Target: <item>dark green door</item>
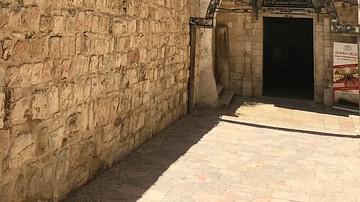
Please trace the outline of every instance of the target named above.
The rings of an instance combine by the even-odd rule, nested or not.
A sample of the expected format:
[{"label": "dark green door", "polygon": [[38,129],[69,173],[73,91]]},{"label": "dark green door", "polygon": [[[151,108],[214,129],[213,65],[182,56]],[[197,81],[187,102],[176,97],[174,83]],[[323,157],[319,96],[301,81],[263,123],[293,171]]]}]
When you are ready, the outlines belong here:
[{"label": "dark green door", "polygon": [[313,100],[314,93],[313,42],[313,23],[312,19],[302,18],[278,18],[264,17],[264,45],[263,88],[263,95],[267,96],[300,99]]}]

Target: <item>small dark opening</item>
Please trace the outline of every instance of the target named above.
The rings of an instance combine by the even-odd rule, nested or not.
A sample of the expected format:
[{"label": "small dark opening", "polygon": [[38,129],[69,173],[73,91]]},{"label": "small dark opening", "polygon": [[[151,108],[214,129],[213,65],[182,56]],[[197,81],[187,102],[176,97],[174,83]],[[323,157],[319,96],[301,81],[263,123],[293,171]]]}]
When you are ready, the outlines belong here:
[{"label": "small dark opening", "polygon": [[313,65],[314,61],[313,56],[313,23],[312,19],[292,18],[278,18],[264,17],[264,45],[263,49],[264,53],[263,80],[263,95],[267,96],[310,100],[314,100],[314,70]]}]

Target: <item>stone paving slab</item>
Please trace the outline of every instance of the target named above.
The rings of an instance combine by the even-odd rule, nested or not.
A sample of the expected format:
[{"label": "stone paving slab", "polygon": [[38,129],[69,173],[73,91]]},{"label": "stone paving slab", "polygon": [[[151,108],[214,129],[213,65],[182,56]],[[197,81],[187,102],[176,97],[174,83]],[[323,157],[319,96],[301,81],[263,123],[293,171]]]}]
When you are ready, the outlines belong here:
[{"label": "stone paving slab", "polygon": [[[233,107],[223,111],[214,111],[198,108],[194,114],[186,116],[176,122],[132,153],[122,161],[111,168],[83,187],[69,195],[65,202],[106,201],[180,201],[249,201],[253,202],[274,201],[298,201],[313,202],[326,201],[337,202],[360,201],[360,139],[354,136],[332,136],[309,133],[305,130],[298,132],[266,127],[259,127],[232,122],[220,121],[219,115],[230,114],[235,115],[239,103],[235,102]],[[318,112],[318,118],[329,114]],[[278,106],[278,111],[291,109]],[[270,112],[275,109],[264,107]],[[297,108],[301,113],[308,112]],[[338,132],[338,127],[333,132]]]}]

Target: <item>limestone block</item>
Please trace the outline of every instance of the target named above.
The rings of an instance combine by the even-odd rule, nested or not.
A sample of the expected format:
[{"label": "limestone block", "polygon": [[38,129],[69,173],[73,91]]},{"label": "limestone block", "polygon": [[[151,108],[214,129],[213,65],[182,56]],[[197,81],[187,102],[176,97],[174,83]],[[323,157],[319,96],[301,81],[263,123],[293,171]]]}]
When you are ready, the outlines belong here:
[{"label": "limestone block", "polygon": [[61,127],[55,130],[55,131],[51,133],[48,139],[49,145],[49,149],[56,149],[61,147],[63,142],[63,140],[65,136],[65,127]]},{"label": "limestone block", "polygon": [[32,99],[32,119],[43,119],[46,117],[48,109],[48,101],[47,94],[44,92],[39,92],[35,94]]},{"label": "limestone block", "polygon": [[17,41],[12,52],[12,59],[15,61],[25,61],[29,59],[30,59],[30,46],[29,41]]},{"label": "limestone block", "polygon": [[[69,73],[71,77],[74,77],[83,75],[84,74],[82,73],[87,74],[88,70],[89,69],[85,70],[86,57],[81,55],[80,55],[72,58],[71,66],[70,71]],[[88,65],[87,66],[88,68]]]},{"label": "limestone block", "polygon": [[99,32],[99,26],[100,28],[99,23],[99,16],[93,16],[91,26],[91,31],[94,32]]},{"label": "limestone block", "polygon": [[46,56],[46,39],[40,38],[34,38],[29,40],[30,48],[30,56],[31,58],[40,59]]},{"label": "limestone block", "polygon": [[100,39],[94,39],[94,46],[96,47],[95,50],[95,54],[100,55],[109,53],[110,43],[110,39],[108,38],[102,38]]},{"label": "limestone block", "polygon": [[85,33],[77,34],[76,35],[76,53],[79,54],[91,54],[95,49],[94,45],[93,38],[89,36],[87,32],[83,32]]},{"label": "limestone block", "polygon": [[82,6],[84,1],[82,0],[65,0],[67,1],[62,1],[64,2],[66,6],[71,7],[80,7]]},{"label": "limestone block", "polygon": [[27,187],[26,183],[27,183],[25,178],[23,174],[21,174],[17,176],[16,179],[14,186],[11,192],[12,194],[13,195],[9,198],[12,198],[13,201],[24,201],[26,196],[26,187]]},{"label": "limestone block", "polygon": [[128,52],[128,56],[127,60],[130,64],[133,63],[139,63],[140,58],[140,54],[138,49],[136,50],[132,50]]},{"label": "limestone block", "polygon": [[53,196],[53,186],[52,182],[53,176],[53,167],[51,163],[40,170],[36,170],[32,176],[30,180],[30,184],[27,198],[30,199],[35,197],[39,197],[39,194],[43,200],[51,200]]},{"label": "limestone block", "polygon": [[6,183],[8,184],[0,184],[0,201],[7,201],[10,197],[11,190],[10,185],[11,187],[10,183]]},{"label": "limestone block", "polygon": [[42,80],[43,76],[42,78],[43,68],[43,63],[39,63],[32,65],[31,70],[28,71],[31,71],[31,84],[37,84],[42,83]]},{"label": "limestone block", "polygon": [[[38,75],[34,75],[38,73],[36,72],[34,74],[32,73],[33,69],[36,71],[40,68],[41,70],[41,64],[31,65],[33,64],[23,64],[25,65],[21,65],[17,73],[16,71],[17,69],[15,67],[10,83],[13,86],[26,87],[30,86],[32,80],[34,80],[34,83],[37,78],[32,78],[32,76],[37,77],[38,77]],[[34,69],[33,67],[33,66],[37,66]]]},{"label": "limestone block", "polygon": [[48,150],[48,135],[49,131],[48,127],[43,127],[37,130],[36,131],[37,136],[36,141],[36,154],[37,156],[41,156],[45,154]]},{"label": "limestone block", "polygon": [[5,109],[5,93],[1,92],[0,93],[0,129],[4,127]]},{"label": "limestone block", "polygon": [[73,103],[74,93],[73,89],[73,85],[69,83],[64,83],[61,85],[60,92],[60,103],[59,103],[62,109],[65,109],[69,107]]},{"label": "limestone block", "polygon": [[65,21],[66,17],[64,16],[54,16],[53,18],[54,24],[53,31],[56,35],[57,34],[65,33]]},{"label": "limestone block", "polygon": [[13,50],[14,40],[13,40],[9,38],[1,40],[0,41],[0,58],[1,58],[6,61],[9,60],[13,52]]},{"label": "limestone block", "polygon": [[85,30],[84,24],[85,26],[85,12],[79,12],[75,19],[74,26],[74,31],[79,32],[80,32]]},{"label": "limestone block", "polygon": [[10,115],[11,124],[20,124],[24,122],[30,118],[30,102],[28,97],[24,97],[12,104],[11,108]]},{"label": "limestone block", "polygon": [[50,116],[51,115],[57,112],[58,112],[59,108],[59,88],[57,86],[53,86],[48,90],[47,95],[47,104],[48,102],[47,111]]},{"label": "limestone block", "polygon": [[[120,104],[120,100],[119,96],[114,96],[116,97],[111,98],[110,105],[110,120],[114,120],[118,118],[118,109]],[[119,125],[120,124],[115,124],[114,123],[115,127]]]},{"label": "limestone block", "polygon": [[118,110],[118,114],[122,114],[126,115],[129,112],[132,105],[132,91],[130,90],[123,90],[120,95],[120,104],[117,110]]},{"label": "limestone block", "polygon": [[133,126],[133,132],[137,132],[138,131],[144,126],[145,122],[145,113],[144,109],[142,109],[136,112],[137,115],[135,120],[133,121],[136,121],[132,124]]},{"label": "limestone block", "polygon": [[80,143],[78,146],[79,148],[80,162],[79,162],[81,165],[86,163],[93,158],[93,155],[95,151],[95,143],[93,138],[91,138],[86,140],[85,140],[81,142]]},{"label": "limestone block", "polygon": [[65,33],[63,34],[70,35],[68,34],[73,34],[75,31],[75,26],[74,28],[75,20],[75,12],[74,14],[70,13],[69,12],[70,16],[66,16],[66,18],[64,15],[65,19],[64,23]]},{"label": "limestone block", "polygon": [[53,58],[59,58],[60,56],[60,37],[51,37],[49,40],[49,56]]},{"label": "limestone block", "polygon": [[32,7],[30,7],[28,8],[29,12],[29,17],[28,15],[29,20],[29,24],[27,32],[28,31],[32,31],[36,32],[39,31],[40,23],[40,8],[36,6]]},{"label": "limestone block", "polygon": [[8,27],[10,18],[10,10],[5,8],[2,8],[0,12],[0,29],[3,30]]},{"label": "limestone block", "polygon": [[92,79],[91,82],[91,98],[93,99],[102,97],[105,93],[106,89],[105,83],[106,85],[106,79],[105,75],[99,75],[99,76]]},{"label": "limestone block", "polygon": [[244,78],[243,79],[243,87],[242,92],[243,96],[250,97],[251,97],[253,93],[252,90],[252,86],[251,75],[245,74]]},{"label": "limestone block", "polygon": [[10,162],[9,164],[10,168],[18,168],[24,166],[24,164],[28,162],[34,158],[35,154],[35,143],[33,139],[32,134],[28,133],[29,134],[23,134],[18,137],[14,139],[12,145],[10,149]]},{"label": "limestone block", "polygon": [[84,102],[85,101],[90,99],[91,87],[91,81],[90,79],[82,78],[84,79],[80,79],[79,82],[75,83],[74,86],[74,103],[79,104]]},{"label": "limestone block", "polygon": [[127,26],[128,26],[127,22],[120,19],[114,18],[113,27],[112,26],[113,33],[117,35],[118,34],[123,34],[127,32]]},{"label": "limestone block", "polygon": [[21,12],[12,10],[10,12],[9,24],[9,28],[12,30],[17,31],[21,31],[19,30],[20,28],[21,16]]},{"label": "limestone block", "polygon": [[244,76],[240,73],[236,73],[234,72],[230,74],[230,79],[235,80],[242,80],[242,76]]},{"label": "limestone block", "polygon": [[50,16],[42,15],[40,18],[40,23],[39,28],[41,32],[48,33],[52,31],[54,26],[54,21],[52,17]]},{"label": "limestone block", "polygon": [[68,172],[69,168],[69,150],[67,149],[63,149],[65,150],[61,150],[57,155],[57,161],[55,171],[55,176],[56,180],[60,180],[65,178],[65,177]]},{"label": "limestone block", "polygon": [[61,53],[60,51],[61,56],[65,57],[66,58],[74,55],[76,51],[75,48],[75,37],[61,37],[60,42],[60,47]]},{"label": "limestone block", "polygon": [[136,68],[132,68],[127,70],[128,78],[129,85],[132,85],[138,82],[139,80],[139,73],[137,69]]},{"label": "limestone block", "polygon": [[137,28],[137,21],[135,20],[129,20],[131,21],[127,21],[127,33],[130,33],[131,34],[136,32]]},{"label": "limestone block", "polygon": [[43,63],[43,67],[41,75],[40,73],[41,79],[43,82],[47,82],[52,79],[53,74],[52,70],[53,72],[53,66],[54,68],[53,61],[51,60],[47,60]]},{"label": "limestone block", "polygon": [[61,69],[61,78],[64,79],[70,76],[70,72],[71,66],[72,61],[70,60],[62,60],[60,67]]},{"label": "limestone block", "polygon": [[107,99],[102,99],[97,102],[95,102],[95,105],[92,112],[94,113],[95,121],[95,126],[99,127],[102,126],[103,126],[109,123],[110,105],[110,101]]},{"label": "limestone block", "polygon": [[99,64],[99,60],[98,56],[93,56],[90,58],[90,62],[89,69],[90,73],[96,73],[98,72]]},{"label": "limestone block", "polygon": [[4,160],[8,154],[11,141],[10,136],[10,131],[8,130],[1,130],[0,133],[0,139],[1,137],[0,146],[0,161]]}]

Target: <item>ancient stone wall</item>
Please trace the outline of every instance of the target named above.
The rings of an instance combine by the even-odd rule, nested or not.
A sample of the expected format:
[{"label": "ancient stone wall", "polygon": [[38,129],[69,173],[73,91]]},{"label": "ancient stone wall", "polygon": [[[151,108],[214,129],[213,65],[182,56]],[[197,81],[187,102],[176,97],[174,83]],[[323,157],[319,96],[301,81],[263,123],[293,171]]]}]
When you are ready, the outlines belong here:
[{"label": "ancient stone wall", "polygon": [[64,197],[69,191],[82,185],[94,176],[97,172],[110,166],[136,147],[185,113],[187,107],[188,57],[189,31],[188,23],[189,13],[187,0],[37,0],[0,0],[0,7],[0,144],[0,201],[13,201],[58,200]]}]

